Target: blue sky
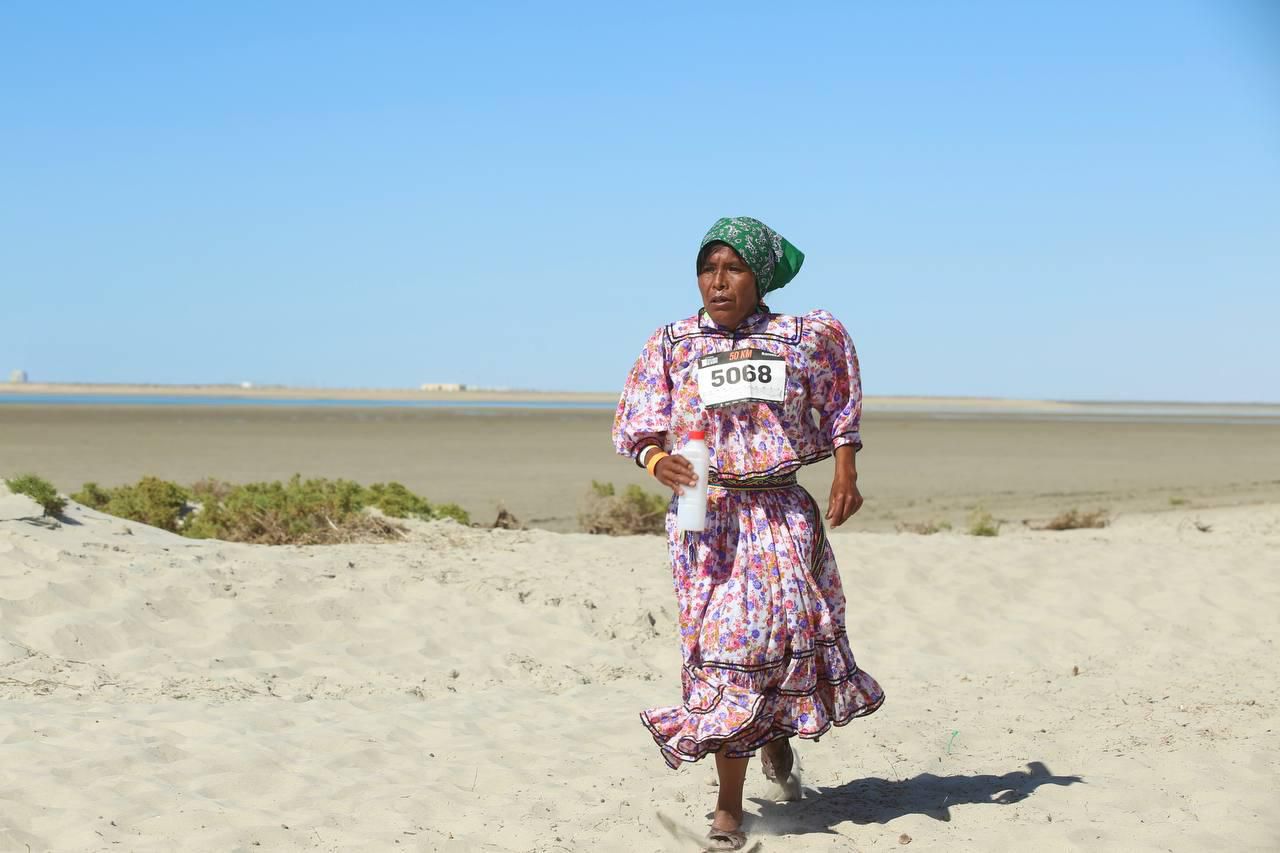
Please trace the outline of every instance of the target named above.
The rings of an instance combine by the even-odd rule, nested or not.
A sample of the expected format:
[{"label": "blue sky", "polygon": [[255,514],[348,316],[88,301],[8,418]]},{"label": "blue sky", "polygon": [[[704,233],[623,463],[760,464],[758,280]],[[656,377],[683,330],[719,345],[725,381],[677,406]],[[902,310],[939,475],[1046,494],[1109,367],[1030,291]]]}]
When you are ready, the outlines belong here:
[{"label": "blue sky", "polygon": [[859,347],[867,393],[1087,399],[1280,401],[1280,11],[1266,0],[1167,0],[1163,2],[686,4],[166,3],[6,4],[0,11],[0,365],[48,381],[241,382],[384,387],[443,381],[525,388],[616,390],[650,331],[699,307],[692,263],[700,235],[720,215],[756,215],[807,252],[804,272],[770,303],[785,313],[827,307],[847,323]]}]

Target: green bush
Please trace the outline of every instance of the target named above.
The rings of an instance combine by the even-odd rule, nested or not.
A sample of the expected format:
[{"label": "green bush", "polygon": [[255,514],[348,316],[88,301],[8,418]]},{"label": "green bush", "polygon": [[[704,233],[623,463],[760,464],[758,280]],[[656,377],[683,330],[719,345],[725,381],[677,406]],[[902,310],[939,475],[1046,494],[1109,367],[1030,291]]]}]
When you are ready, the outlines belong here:
[{"label": "green bush", "polygon": [[385,483],[376,483],[365,490],[362,498],[364,505],[375,507],[388,516],[396,518],[417,518],[425,520],[452,519],[464,525],[470,525],[469,514],[456,504],[443,504],[433,505],[426,499],[412,492],[398,482]]},{"label": "green bush", "polygon": [[670,498],[646,492],[639,485],[630,485],[621,495],[617,494],[613,484],[593,481],[579,516],[580,527],[587,533],[613,535],[665,533],[665,521]]},{"label": "green bush", "polygon": [[307,479],[295,475],[288,481],[235,484],[206,478],[188,488],[152,477],[145,477],[137,484],[108,489],[89,482],[72,498],[95,509],[194,538],[208,538],[264,544],[316,544],[398,538],[406,531],[402,525],[364,511],[374,506],[386,516],[398,518],[453,519],[466,525],[471,522],[466,512],[454,504],[433,505],[399,483],[379,484],[366,488],[350,480]]},{"label": "green bush", "polygon": [[471,524],[469,513],[460,506],[453,503],[437,504],[431,505],[435,520],[451,519],[460,524],[467,525]]},{"label": "green bush", "polygon": [[410,517],[430,519],[434,517],[430,503],[425,499],[411,492],[403,485],[397,482],[386,483],[376,483],[364,490],[362,497],[365,505],[376,507],[389,517],[406,518]]},{"label": "green bush", "polygon": [[55,487],[50,483],[37,475],[29,473],[5,480],[6,485],[13,493],[26,495],[36,501],[42,507],[44,516],[56,516],[61,514],[65,508],[67,501],[59,495]]},{"label": "green bush", "polygon": [[973,512],[970,519],[969,534],[975,536],[995,537],[999,535],[1000,522],[994,519],[992,515],[984,510],[978,509]]},{"label": "green bush", "polygon": [[204,478],[191,485],[191,491],[194,500],[201,503],[223,500],[235,487],[231,484],[212,478]]},{"label": "green bush", "polygon": [[286,483],[278,481],[232,485],[208,481],[195,496],[202,504],[200,510],[191,517],[181,532],[186,536],[263,544],[322,544],[353,541],[366,538],[390,538],[403,531],[402,526],[362,513],[364,490],[358,483],[346,480],[308,479],[295,475]]},{"label": "green bush", "polygon": [[121,486],[113,489],[103,489],[95,483],[86,483],[80,492],[72,496],[75,500],[109,514],[173,532],[178,532],[181,518],[186,512],[191,495],[190,491],[174,483],[151,476],[145,476],[137,484]]},{"label": "green bush", "polygon": [[111,490],[101,488],[96,482],[85,482],[82,487],[81,491],[72,494],[70,499],[96,510],[104,511],[111,498]]}]

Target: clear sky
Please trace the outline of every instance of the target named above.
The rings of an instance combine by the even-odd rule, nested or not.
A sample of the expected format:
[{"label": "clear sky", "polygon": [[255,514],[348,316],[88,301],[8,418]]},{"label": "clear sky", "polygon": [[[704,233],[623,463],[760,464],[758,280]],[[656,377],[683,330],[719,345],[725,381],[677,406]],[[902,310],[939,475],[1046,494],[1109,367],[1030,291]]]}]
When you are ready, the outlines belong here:
[{"label": "clear sky", "polygon": [[1102,399],[1280,401],[1280,4],[1264,0],[1027,3],[935,2],[743,3],[9,3],[0,8],[0,365],[48,381],[241,382],[380,387],[447,381],[520,388],[616,390],[651,330],[698,308],[693,259],[702,233],[720,215],[756,215],[807,252],[804,270],[770,305],[790,314],[825,306],[846,322],[859,348],[867,393]]}]

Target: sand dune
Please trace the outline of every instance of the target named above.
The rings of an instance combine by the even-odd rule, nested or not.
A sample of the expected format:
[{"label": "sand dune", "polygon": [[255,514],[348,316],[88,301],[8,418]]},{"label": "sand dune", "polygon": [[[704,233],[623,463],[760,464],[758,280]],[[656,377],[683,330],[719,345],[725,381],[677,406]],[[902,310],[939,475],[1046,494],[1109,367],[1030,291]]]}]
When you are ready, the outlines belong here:
[{"label": "sand dune", "polygon": [[[276,548],[192,541],[73,506],[67,523],[54,530],[24,521],[21,499],[5,498],[0,513],[0,850],[281,850],[674,851],[691,849],[661,828],[659,813],[699,833],[714,795],[709,764],[669,772],[636,717],[639,708],[671,701],[679,691],[672,593],[662,540],[465,529],[449,523],[414,525],[412,541],[398,544]],[[750,829],[772,851],[896,849],[903,833],[924,849],[1262,850],[1280,844],[1274,800],[1278,772],[1280,505],[1123,516],[1109,529],[1055,533],[1009,530],[997,538],[835,532],[832,538],[852,598],[850,630],[860,662],[883,683],[890,696],[883,710],[800,749],[807,799],[779,805],[754,767],[749,777]]]}]

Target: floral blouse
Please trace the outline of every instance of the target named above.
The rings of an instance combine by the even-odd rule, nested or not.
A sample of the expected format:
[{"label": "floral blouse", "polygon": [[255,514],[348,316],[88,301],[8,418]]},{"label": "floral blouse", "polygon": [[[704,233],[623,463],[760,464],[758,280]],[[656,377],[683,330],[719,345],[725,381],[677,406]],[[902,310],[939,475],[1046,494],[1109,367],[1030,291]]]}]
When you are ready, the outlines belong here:
[{"label": "floral blouse", "polygon": [[[837,446],[850,445],[861,449],[859,429],[862,397],[858,361],[854,346],[844,326],[824,309],[797,316],[768,313],[767,307],[750,315],[734,330],[717,325],[702,309],[697,315],[662,327],[651,335],[628,377],[615,417],[613,439],[618,453],[634,457],[650,443],[678,452],[688,431],[705,425],[713,481],[740,483],[792,473],[801,466],[829,457]],[[761,349],[785,359],[787,367],[783,402],[742,402],[720,408],[703,409],[695,373],[702,356],[743,348]]]}]

